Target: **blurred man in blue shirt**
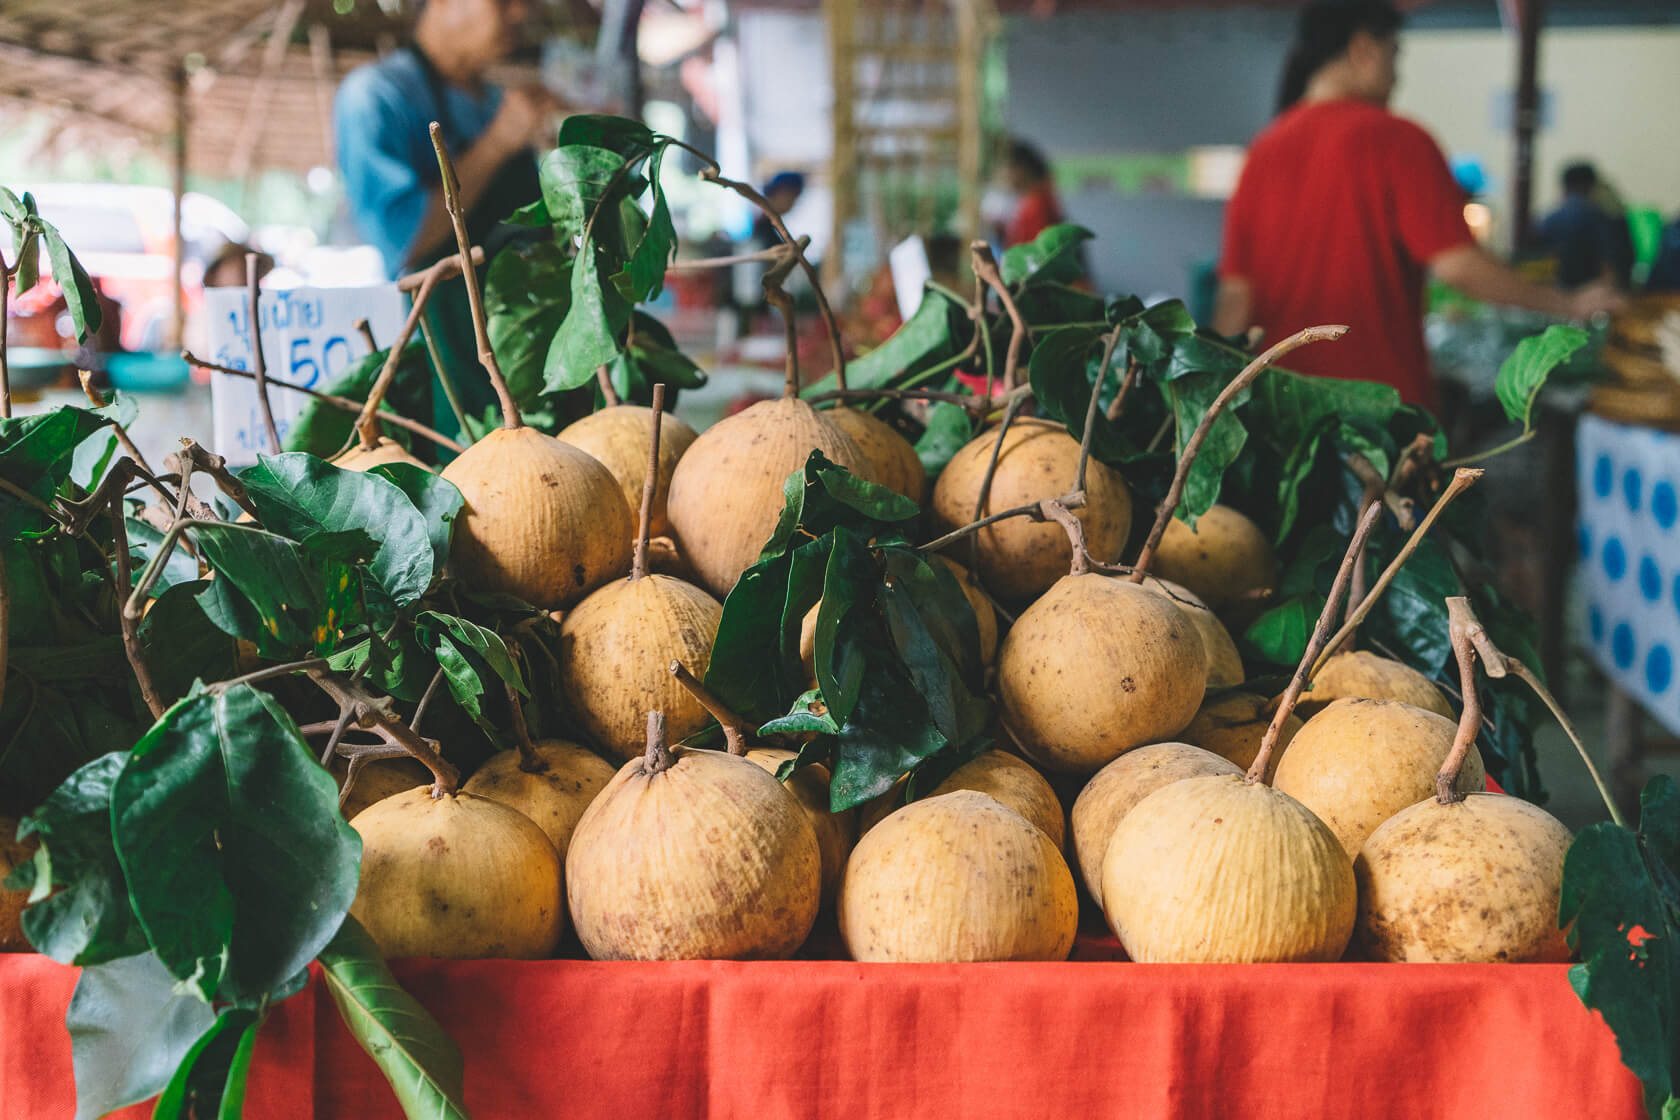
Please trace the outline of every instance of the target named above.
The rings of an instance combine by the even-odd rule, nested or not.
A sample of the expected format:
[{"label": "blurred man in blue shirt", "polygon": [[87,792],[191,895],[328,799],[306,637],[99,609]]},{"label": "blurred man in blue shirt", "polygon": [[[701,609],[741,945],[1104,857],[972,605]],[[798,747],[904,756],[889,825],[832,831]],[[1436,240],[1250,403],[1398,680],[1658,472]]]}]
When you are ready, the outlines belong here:
[{"label": "blurred man in blue shirt", "polygon": [[[461,199],[470,238],[490,252],[496,247],[492,232],[512,211],[541,197],[533,146],[560,106],[539,86],[503,89],[485,80],[486,70],[512,53],[527,15],[527,0],[422,0],[410,44],[352,72],[340,86],[334,107],[336,146],[351,216],[360,235],[380,250],[392,278],[457,251],[452,227],[444,206],[436,157],[429,136],[429,122],[438,121],[461,185]],[[464,284],[458,279],[437,287],[426,315],[471,416],[495,401],[478,366]],[[448,432],[455,428],[451,413],[437,400],[433,417]]]},{"label": "blurred man in blue shirt", "polygon": [[1557,282],[1559,287],[1572,290],[1594,282],[1605,281],[1625,286],[1632,261],[1631,239],[1624,220],[1618,222],[1601,204],[1597,197],[1601,184],[1595,168],[1589,163],[1574,163],[1564,169],[1561,180],[1565,195],[1563,203],[1540,223],[1537,229],[1537,240],[1558,262]]}]

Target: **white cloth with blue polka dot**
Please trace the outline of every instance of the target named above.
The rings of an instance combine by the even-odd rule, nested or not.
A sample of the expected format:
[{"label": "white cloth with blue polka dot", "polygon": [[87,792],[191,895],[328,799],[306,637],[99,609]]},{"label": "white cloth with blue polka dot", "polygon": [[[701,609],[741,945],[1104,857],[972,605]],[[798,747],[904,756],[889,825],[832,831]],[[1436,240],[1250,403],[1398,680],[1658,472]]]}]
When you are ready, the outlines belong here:
[{"label": "white cloth with blue polka dot", "polygon": [[1649,713],[1675,734],[1680,734],[1680,688],[1675,657],[1680,656],[1680,435],[1642,427],[1622,425],[1588,414],[1580,422],[1576,439],[1580,511],[1577,529],[1581,580],[1587,611],[1587,645],[1592,657],[1617,687],[1639,700]]}]

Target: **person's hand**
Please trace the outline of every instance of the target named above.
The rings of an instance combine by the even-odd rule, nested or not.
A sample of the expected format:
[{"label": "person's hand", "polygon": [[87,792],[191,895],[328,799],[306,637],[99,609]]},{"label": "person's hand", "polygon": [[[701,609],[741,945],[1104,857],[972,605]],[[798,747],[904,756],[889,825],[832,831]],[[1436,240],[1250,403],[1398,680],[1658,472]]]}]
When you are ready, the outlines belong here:
[{"label": "person's hand", "polygon": [[1598,314],[1618,311],[1626,305],[1626,299],[1614,286],[1606,282],[1600,281],[1585,286],[1571,293],[1568,300],[1570,317],[1579,320],[1589,320]]},{"label": "person's hand", "polygon": [[512,152],[528,146],[545,144],[548,139],[546,135],[551,120],[560,109],[559,102],[541,86],[534,84],[509,88],[504,91],[499,108],[486,131],[504,151]]}]

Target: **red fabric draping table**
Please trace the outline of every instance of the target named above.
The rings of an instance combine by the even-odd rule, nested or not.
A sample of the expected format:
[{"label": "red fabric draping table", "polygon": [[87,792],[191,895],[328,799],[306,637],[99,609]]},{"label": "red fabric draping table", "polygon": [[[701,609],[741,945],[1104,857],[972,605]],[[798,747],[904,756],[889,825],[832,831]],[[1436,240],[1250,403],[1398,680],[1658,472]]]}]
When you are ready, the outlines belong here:
[{"label": "red fabric draping table", "polygon": [[[615,964],[565,960],[544,962],[398,962],[396,976],[449,1030],[465,1052],[467,1100],[476,1118],[815,1117],[1241,1117],[1245,1119],[1586,1117],[1609,1120],[1642,1116],[1638,1084],[1621,1065],[1611,1031],[1576,1001],[1562,966],[1293,965],[1173,966],[1102,963],[865,966],[848,962]],[[377,1069],[350,1039],[317,975],[304,992],[276,1008],[257,1043],[246,1113],[253,1120],[401,1117]],[[77,972],[34,956],[0,956],[0,1116],[8,1120],[69,1120],[74,1110],[69,1041],[62,1020]]]}]

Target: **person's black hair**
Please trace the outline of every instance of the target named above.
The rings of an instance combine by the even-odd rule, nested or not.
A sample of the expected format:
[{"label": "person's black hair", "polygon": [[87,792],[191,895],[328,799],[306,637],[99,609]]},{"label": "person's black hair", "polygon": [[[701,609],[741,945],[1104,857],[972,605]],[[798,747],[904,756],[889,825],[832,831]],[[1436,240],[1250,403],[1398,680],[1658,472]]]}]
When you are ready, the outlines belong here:
[{"label": "person's black hair", "polygon": [[1281,113],[1296,104],[1305,94],[1312,79],[1322,67],[1344,53],[1356,34],[1364,32],[1378,38],[1386,38],[1397,33],[1403,24],[1403,17],[1397,8],[1386,0],[1319,0],[1302,9],[1298,16],[1295,37],[1287,57],[1278,95],[1277,112]]},{"label": "person's black hair", "polygon": [[1589,195],[1598,185],[1598,175],[1592,163],[1582,161],[1570,164],[1563,169],[1561,177],[1563,190],[1569,195]]},{"label": "person's black hair", "polygon": [[1023,140],[1013,140],[1010,145],[1008,159],[1009,164],[1020,169],[1035,181],[1049,177],[1049,167],[1045,158],[1037,148]]}]

